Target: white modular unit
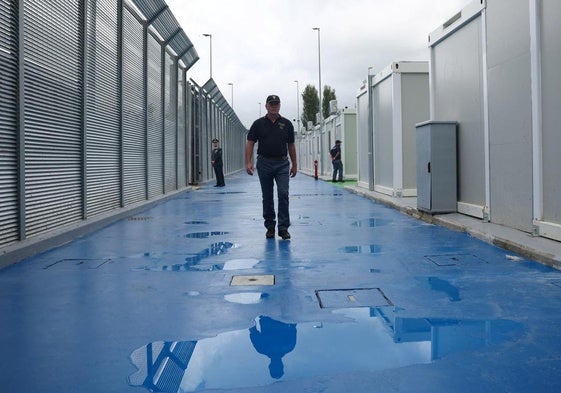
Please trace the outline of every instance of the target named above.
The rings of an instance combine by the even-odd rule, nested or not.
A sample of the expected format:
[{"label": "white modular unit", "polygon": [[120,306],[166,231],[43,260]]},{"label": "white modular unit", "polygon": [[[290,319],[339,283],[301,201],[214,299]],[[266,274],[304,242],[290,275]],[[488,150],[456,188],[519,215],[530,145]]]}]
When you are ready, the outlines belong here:
[{"label": "white modular unit", "polygon": [[[373,190],[373,165],[371,160],[372,152],[372,136],[370,116],[369,91],[367,81],[363,85],[357,92],[357,113],[356,117],[357,131],[357,186],[363,188]],[[369,74],[369,79],[372,77]]]},{"label": "white modular unit", "polygon": [[452,119],[458,121],[458,211],[499,224],[561,241],[561,205],[559,199],[561,184],[558,169],[561,165],[558,150],[561,140],[559,129],[561,114],[559,108],[561,84],[557,69],[561,61],[561,51],[558,38],[561,34],[561,28],[558,21],[561,16],[561,3],[556,0],[474,0],[440,27],[429,35],[431,95],[431,119]]},{"label": "white modular unit", "polygon": [[[326,146],[328,151],[334,146],[336,140],[341,140],[342,144],[341,148],[343,161],[343,170],[344,180],[357,179],[357,110],[350,108],[345,108],[340,110],[326,119],[325,126],[326,133],[328,137],[328,141]],[[328,167],[326,175],[330,174],[330,170]]]},{"label": "white modular unit", "polygon": [[534,233],[561,241],[561,177],[558,172],[561,167],[561,156],[558,151],[561,144],[561,111],[558,106],[561,101],[561,79],[559,75],[559,66],[561,62],[561,46],[558,41],[561,36],[561,2],[557,0],[530,0],[530,24],[532,76],[531,80],[532,102],[532,133],[533,159],[532,163],[533,173],[533,213]]},{"label": "white modular unit", "polygon": [[341,110],[337,127],[340,132],[343,150],[344,178],[349,180],[358,178],[357,169],[358,164],[357,159],[357,122],[356,109],[349,108],[345,108]]},{"label": "white modular unit", "polygon": [[430,115],[429,102],[429,85],[428,62],[394,62],[378,73],[371,80],[371,97],[373,129],[374,161],[374,190],[386,194],[399,197],[417,195],[416,184],[416,145],[415,124],[428,120]]},{"label": "white modular unit", "polygon": [[485,13],[486,1],[477,0],[472,2],[429,35],[430,57],[430,77],[431,119],[448,119],[458,121],[458,212],[484,219],[488,208],[488,142],[486,102],[487,86],[486,72]]}]

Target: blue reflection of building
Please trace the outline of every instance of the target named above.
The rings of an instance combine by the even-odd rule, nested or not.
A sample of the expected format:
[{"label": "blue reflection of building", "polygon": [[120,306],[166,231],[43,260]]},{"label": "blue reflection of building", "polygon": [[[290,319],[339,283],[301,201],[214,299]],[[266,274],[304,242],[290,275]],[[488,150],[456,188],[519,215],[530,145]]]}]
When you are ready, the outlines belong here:
[{"label": "blue reflection of building", "polygon": [[392,308],[384,307],[371,308],[371,317],[380,317],[393,332],[393,340],[397,343],[426,341],[431,343],[431,360],[435,360],[452,353],[474,350],[490,345],[499,343],[508,339],[508,334],[516,330],[517,323],[506,320],[466,320],[439,318],[408,318],[396,317]]},{"label": "blue reflection of building", "polygon": [[157,392],[176,393],[180,386],[182,379],[197,343],[197,341],[186,341],[164,342],[152,342],[133,353],[131,357],[134,363],[140,369],[137,373],[129,377],[129,384],[136,386],[142,386],[153,392]]}]

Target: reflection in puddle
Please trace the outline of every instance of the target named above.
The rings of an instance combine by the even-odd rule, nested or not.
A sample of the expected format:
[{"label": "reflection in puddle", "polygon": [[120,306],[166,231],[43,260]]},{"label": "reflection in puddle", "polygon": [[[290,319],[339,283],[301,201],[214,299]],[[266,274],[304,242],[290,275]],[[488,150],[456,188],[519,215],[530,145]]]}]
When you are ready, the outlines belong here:
[{"label": "reflection in puddle", "polygon": [[245,293],[240,293],[226,294],[224,297],[226,301],[234,303],[243,304],[257,304],[261,301],[262,297],[262,293],[256,292],[243,292]]},{"label": "reflection in puddle", "polygon": [[210,257],[227,253],[230,248],[237,248],[238,244],[227,242],[218,242],[212,244],[207,248],[195,254],[187,256],[185,259],[185,263],[181,263],[165,265],[161,265],[157,263],[144,267],[143,270],[158,271],[205,271],[222,270],[223,266],[221,264],[201,265],[202,261]]},{"label": "reflection in puddle", "polygon": [[381,246],[372,244],[373,245],[364,245],[346,246],[340,249],[342,252],[347,253],[368,254],[378,253],[381,252]]},{"label": "reflection in puddle", "polygon": [[388,225],[390,222],[390,220],[377,218],[371,218],[363,220],[362,220],[352,223],[353,226],[362,227],[376,227]]},{"label": "reflection in puddle", "polygon": [[213,236],[218,236],[228,234],[228,232],[216,231],[209,231],[207,232],[202,232],[190,233],[185,235],[186,238],[207,238]]},{"label": "reflection in puddle", "polygon": [[476,350],[483,347],[497,344],[513,339],[520,326],[514,322],[503,320],[465,320],[430,318],[401,318],[397,316],[399,309],[390,307],[338,309],[336,313],[352,318],[352,322],[337,323],[313,322],[294,324],[281,322],[265,316],[258,317],[251,328],[222,333],[214,337],[196,341],[154,342],[135,350],[130,358],[139,371],[129,376],[129,385],[142,386],[152,391],[179,392],[191,392],[209,389],[226,389],[269,385],[276,381],[332,375],[336,373],[363,372],[397,368],[412,365],[429,363],[453,353]]},{"label": "reflection in puddle", "polygon": [[430,286],[432,290],[442,292],[449,296],[450,301],[461,301],[459,290],[456,286],[452,285],[449,281],[441,279],[437,277],[429,277],[428,280]]},{"label": "reflection in puddle", "polygon": [[223,269],[224,270],[235,270],[250,269],[252,268],[259,263],[259,260],[255,259],[235,259],[233,260],[229,260],[224,264]]}]

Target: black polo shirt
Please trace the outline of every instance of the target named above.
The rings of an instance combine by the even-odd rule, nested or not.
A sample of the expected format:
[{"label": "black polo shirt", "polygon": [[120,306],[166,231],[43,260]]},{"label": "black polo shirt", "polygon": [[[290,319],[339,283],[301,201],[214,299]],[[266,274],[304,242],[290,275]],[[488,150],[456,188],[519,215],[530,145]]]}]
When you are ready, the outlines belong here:
[{"label": "black polo shirt", "polygon": [[276,157],[287,156],[287,144],[293,144],[295,141],[294,128],[291,121],[281,116],[274,123],[266,116],[265,116],[254,121],[248,133],[247,139],[258,143],[258,147],[257,154],[266,157]]}]

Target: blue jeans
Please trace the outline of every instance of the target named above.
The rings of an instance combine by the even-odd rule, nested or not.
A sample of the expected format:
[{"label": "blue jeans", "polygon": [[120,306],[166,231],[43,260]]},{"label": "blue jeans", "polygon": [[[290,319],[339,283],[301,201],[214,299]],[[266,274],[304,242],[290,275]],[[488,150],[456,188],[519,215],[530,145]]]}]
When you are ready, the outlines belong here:
[{"label": "blue jeans", "polygon": [[[336,180],[343,182],[343,165],[342,160],[334,160],[332,161],[333,169],[333,174],[332,179],[335,183]],[[337,176],[337,172],[338,174],[338,179]]]},{"label": "blue jeans", "polygon": [[277,187],[278,209],[278,230],[285,230],[290,226],[289,209],[289,176],[290,164],[288,159],[282,160],[274,160],[258,157],[256,165],[260,182],[262,193],[262,197],[264,226],[268,229],[274,229],[277,223],[276,219],[273,190],[275,182]]}]

